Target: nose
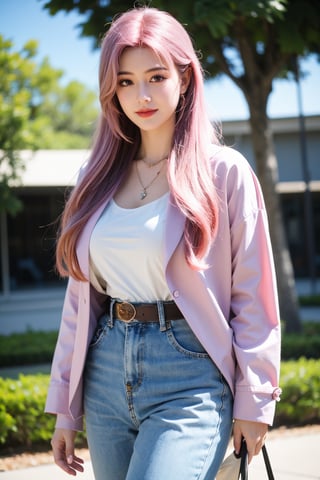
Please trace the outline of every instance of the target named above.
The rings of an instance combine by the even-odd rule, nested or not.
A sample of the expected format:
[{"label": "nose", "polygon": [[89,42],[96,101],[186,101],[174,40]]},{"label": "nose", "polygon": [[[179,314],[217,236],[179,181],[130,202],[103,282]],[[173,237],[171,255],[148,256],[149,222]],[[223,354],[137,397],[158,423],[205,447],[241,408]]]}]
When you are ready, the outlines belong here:
[{"label": "nose", "polygon": [[145,85],[141,85],[139,89],[139,94],[138,92],[139,97],[138,99],[140,103],[145,104],[143,103],[148,103],[151,101],[151,97],[149,92],[148,91],[147,87]]}]

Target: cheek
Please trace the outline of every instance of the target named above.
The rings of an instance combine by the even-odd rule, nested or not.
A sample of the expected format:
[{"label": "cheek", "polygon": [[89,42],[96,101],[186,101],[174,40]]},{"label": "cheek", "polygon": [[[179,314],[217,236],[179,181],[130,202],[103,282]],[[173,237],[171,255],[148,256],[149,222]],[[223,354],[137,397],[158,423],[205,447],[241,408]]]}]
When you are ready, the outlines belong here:
[{"label": "cheek", "polygon": [[124,89],[123,90],[119,90],[116,94],[119,102],[123,110],[126,111],[127,106],[129,101],[129,98],[128,91]]},{"label": "cheek", "polygon": [[168,105],[170,108],[171,109],[175,110],[178,106],[180,97],[179,90],[177,89],[173,90],[170,91],[167,96],[168,100]]},{"label": "cheek", "polygon": [[176,84],[170,86],[167,93],[167,97],[170,98],[170,103],[175,106],[177,106],[178,103],[180,98],[180,86],[178,83],[174,83]]}]

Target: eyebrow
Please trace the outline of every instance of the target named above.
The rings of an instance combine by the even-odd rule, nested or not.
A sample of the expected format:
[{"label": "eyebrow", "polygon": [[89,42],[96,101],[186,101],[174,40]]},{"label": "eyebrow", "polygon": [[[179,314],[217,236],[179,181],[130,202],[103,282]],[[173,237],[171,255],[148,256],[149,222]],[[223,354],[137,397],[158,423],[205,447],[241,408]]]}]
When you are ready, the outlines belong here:
[{"label": "eyebrow", "polygon": [[[153,67],[145,71],[144,73],[151,73],[155,71],[164,71],[162,70],[168,71],[168,69],[167,68],[163,66],[158,66],[160,67]],[[123,75],[134,75],[134,72],[124,71],[119,71],[117,74],[118,76]]]}]

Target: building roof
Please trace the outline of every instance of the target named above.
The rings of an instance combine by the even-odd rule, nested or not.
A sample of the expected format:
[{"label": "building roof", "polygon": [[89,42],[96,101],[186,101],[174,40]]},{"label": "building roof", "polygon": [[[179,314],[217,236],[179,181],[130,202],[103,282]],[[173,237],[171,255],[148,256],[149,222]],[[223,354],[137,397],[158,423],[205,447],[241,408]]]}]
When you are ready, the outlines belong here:
[{"label": "building roof", "polygon": [[68,186],[74,185],[77,179],[79,170],[88,158],[89,154],[89,150],[39,150],[34,152],[30,151],[21,151],[21,157],[25,163],[25,168],[21,176],[21,185],[25,187]]},{"label": "building roof", "polygon": [[[293,132],[298,133],[300,129],[300,121],[299,117],[284,117],[282,118],[278,118],[270,119],[271,130],[276,134],[289,133]],[[230,120],[226,121],[222,121],[222,128],[224,136],[231,135],[248,135],[251,133],[249,120]],[[304,117],[305,129],[310,132],[315,131],[320,132],[320,115],[312,115]]]}]

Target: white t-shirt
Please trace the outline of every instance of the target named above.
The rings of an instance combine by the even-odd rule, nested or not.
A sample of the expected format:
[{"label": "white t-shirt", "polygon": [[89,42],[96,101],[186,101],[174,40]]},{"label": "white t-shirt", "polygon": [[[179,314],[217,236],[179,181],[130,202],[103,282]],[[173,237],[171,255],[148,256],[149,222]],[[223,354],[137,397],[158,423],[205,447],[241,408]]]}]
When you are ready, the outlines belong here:
[{"label": "white t-shirt", "polygon": [[134,302],[153,302],[157,300],[171,300],[172,298],[166,282],[163,268],[164,242],[164,232],[169,193],[154,201],[133,209],[128,209],[118,206],[115,201],[111,200],[96,224],[90,240],[90,281],[97,290],[119,299]]}]

